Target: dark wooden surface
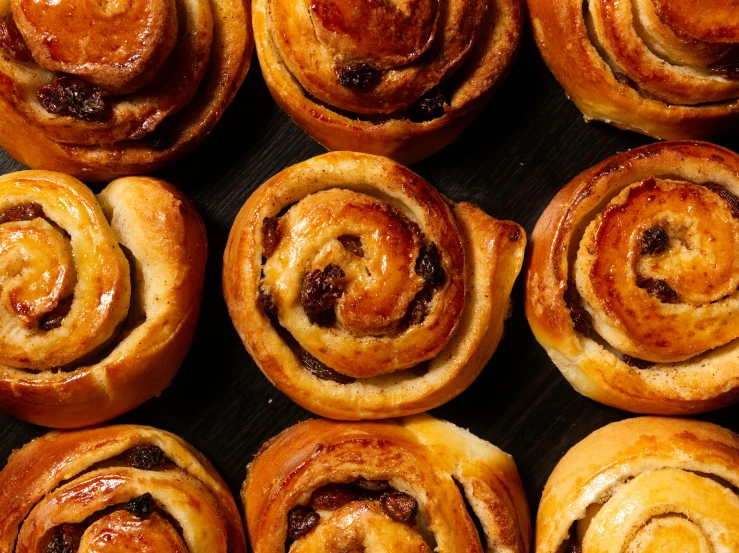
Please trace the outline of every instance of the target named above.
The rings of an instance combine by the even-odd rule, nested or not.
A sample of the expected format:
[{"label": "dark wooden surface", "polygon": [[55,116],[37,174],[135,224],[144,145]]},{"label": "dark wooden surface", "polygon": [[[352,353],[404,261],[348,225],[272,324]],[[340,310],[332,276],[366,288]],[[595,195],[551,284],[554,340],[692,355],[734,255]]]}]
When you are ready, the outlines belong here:
[{"label": "dark wooden surface", "polygon": [[[289,120],[273,102],[262,79],[256,59],[239,95],[211,137],[186,159],[157,175],[175,184],[194,200],[207,225],[210,252],[200,322],[192,348],[174,383],[163,395],[115,421],[152,425],[179,434],[207,455],[237,495],[245,476],[245,468],[263,441],[310,415],[269,384],[244,349],[228,317],[221,289],[222,254],[233,219],[251,192],[279,170],[325,151]],[[497,218],[513,219],[531,232],[539,216],[556,192],[577,174],[612,154],[650,142],[648,138],[598,123],[587,124],[543,64],[528,32],[516,67],[471,128],[449,148],[412,168],[452,199],[472,201]],[[520,276],[514,291],[514,313],[496,354],[475,383],[462,395],[432,413],[467,428],[514,456],[527,491],[533,517],[548,475],[567,449],[601,426],[631,415],[587,400],[572,389],[535,340],[523,315],[522,280]],[[44,430],[0,414],[0,460]],[[739,406],[699,417],[739,431]],[[0,150],[0,174],[23,168]],[[719,142],[738,151],[737,136]]]}]

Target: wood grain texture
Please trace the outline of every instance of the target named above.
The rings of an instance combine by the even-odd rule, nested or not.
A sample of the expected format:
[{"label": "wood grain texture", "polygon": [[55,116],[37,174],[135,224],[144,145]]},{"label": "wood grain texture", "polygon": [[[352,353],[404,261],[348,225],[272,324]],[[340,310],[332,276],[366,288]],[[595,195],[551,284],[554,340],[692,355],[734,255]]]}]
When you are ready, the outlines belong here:
[{"label": "wood grain texture", "polygon": [[[205,220],[210,246],[201,319],[192,348],[174,383],[162,396],[115,421],[156,426],[178,434],[209,457],[236,495],[246,475],[245,468],[263,442],[294,423],[311,416],[270,385],[248,356],[229,320],[221,290],[222,255],[231,224],[242,204],[255,188],[285,167],[325,151],[303,133],[273,102],[258,71],[252,71],[238,96],[211,137],[189,157],[173,167],[155,174],[181,188],[196,204]],[[476,121],[454,144],[413,169],[451,198],[473,202],[495,217],[516,220],[530,233],[538,217],[557,191],[577,174],[612,154],[652,141],[648,138],[597,123],[587,124],[546,69],[528,32],[515,70]],[[533,337],[523,314],[521,277],[514,290],[514,312],[498,350],[477,381],[466,392],[432,413],[466,428],[514,456],[535,515],[543,486],[559,458],[573,445],[599,427],[630,415],[581,397],[568,384]],[[5,460],[11,451],[46,431],[0,414],[0,459]],[[739,406],[699,417],[739,431]],[[5,154],[0,154],[0,174],[22,169]],[[718,142],[737,151],[739,138],[735,136]]]}]

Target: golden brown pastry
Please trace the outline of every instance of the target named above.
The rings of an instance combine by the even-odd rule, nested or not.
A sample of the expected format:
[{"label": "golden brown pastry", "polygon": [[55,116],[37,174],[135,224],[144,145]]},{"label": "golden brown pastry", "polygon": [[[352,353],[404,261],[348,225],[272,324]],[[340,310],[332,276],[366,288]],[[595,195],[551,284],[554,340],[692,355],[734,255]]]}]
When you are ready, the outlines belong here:
[{"label": "golden brown pastry", "polygon": [[97,197],[78,180],[62,174],[43,171],[27,171],[0,177],[0,410],[36,424],[55,427],[75,427],[98,423],[122,414],[167,388],[188,350],[199,313],[207,246],[204,226],[194,206],[170,184],[152,178],[134,177],[113,181]]},{"label": "golden brown pastry", "polygon": [[495,220],[470,203],[453,204],[417,175],[385,157],[335,151],[285,169],[256,190],[243,207],[234,223],[225,254],[223,276],[225,297],[234,324],[248,350],[266,376],[297,403],[322,416],[346,419],[384,418],[421,412],[439,405],[460,393],[474,380],[495,351],[509,307],[511,289],[521,267],[526,242],[524,230],[513,222]]},{"label": "golden brown pastry", "polygon": [[528,553],[530,544],[529,510],[513,459],[493,445],[450,423],[422,415],[398,420],[357,423],[311,420],[292,427],[268,442],[250,465],[242,496],[245,507],[249,539],[254,553],[341,553],[349,551],[408,553],[482,553],[487,550],[502,553]]},{"label": "golden brown pastry", "polygon": [[585,0],[528,0],[534,34],[545,61],[565,90],[588,120],[594,119],[662,139],[708,138],[722,131],[735,129],[739,123],[739,10],[735,0]]},{"label": "golden brown pastry", "polygon": [[526,311],[533,333],[565,376],[580,393],[605,404],[636,412],[660,414],[694,413],[715,409],[736,400],[739,393],[739,257],[739,156],[727,149],[701,142],[663,142],[642,147],[608,159],[577,177],[554,198],[534,229],[526,283]]},{"label": "golden brown pastry", "polygon": [[0,0],[0,145],[29,168],[61,171],[85,180],[107,181],[116,177],[152,171],[179,158],[207,136],[232,100],[248,70],[253,47],[248,0],[12,0]]},{"label": "golden brown pastry", "polygon": [[238,510],[228,488],[208,461],[185,441],[172,434],[149,427],[129,425],[50,433],[35,440],[12,454],[5,469],[0,474],[0,551],[7,553],[124,553],[246,553],[245,538]]},{"label": "golden brown pastry", "polygon": [[402,2],[369,2],[361,0],[320,0],[298,3],[281,0],[254,0],[252,9],[254,30],[258,54],[265,80],[275,99],[302,129],[328,149],[356,151],[388,156],[402,163],[411,163],[429,156],[453,141],[471,122],[512,65],[520,42],[523,12],[522,0],[410,0]]},{"label": "golden brown pastry", "polygon": [[611,424],[593,433],[570,450],[559,463],[546,484],[537,517],[535,553],[603,553],[607,552],[650,553],[666,552],[699,553],[739,551],[739,437],[726,429],[708,423],[670,418],[642,417]]}]

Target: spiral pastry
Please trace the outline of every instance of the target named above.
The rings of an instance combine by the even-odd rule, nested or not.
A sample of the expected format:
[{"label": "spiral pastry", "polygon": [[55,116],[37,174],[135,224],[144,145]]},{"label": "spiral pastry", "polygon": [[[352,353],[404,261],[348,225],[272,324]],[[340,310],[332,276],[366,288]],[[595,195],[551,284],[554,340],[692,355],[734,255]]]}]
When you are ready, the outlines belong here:
[{"label": "spiral pastry", "polygon": [[0,145],[21,162],[30,167],[64,172],[86,180],[100,181],[155,170],[188,152],[210,132],[240,87],[248,69],[253,47],[248,0],[0,0]]},{"label": "spiral pastry", "polygon": [[349,551],[408,553],[482,553],[487,550],[505,553],[528,553],[530,544],[530,523],[527,502],[513,459],[493,445],[450,423],[423,415],[396,420],[358,423],[312,420],[293,426],[266,444],[249,467],[242,494],[250,543],[254,553],[341,553]]},{"label": "spiral pastry", "polygon": [[635,412],[666,414],[695,413],[717,408],[736,400],[739,390],[739,291],[739,156],[718,146],[696,142],[665,142],[639,148],[607,160],[575,178],[550,203],[534,229],[526,289],[526,313],[535,335],[558,367],[579,392],[597,401]]},{"label": "spiral pastry", "polygon": [[662,139],[708,138],[722,131],[735,128],[739,122],[739,11],[735,0],[587,0],[528,0],[535,38],[547,64],[587,120],[594,119]]},{"label": "spiral pastry", "polygon": [[169,384],[185,356],[198,318],[207,246],[204,226],[194,206],[174,187],[156,179],[137,177],[115,180],[96,197],[79,181],[63,174],[41,171],[27,171],[0,177],[0,409],[17,417],[38,424],[55,427],[74,427],[98,423],[123,413],[159,393]]},{"label": "spiral pastry", "polygon": [[672,552],[689,553],[733,552],[739,549],[739,436],[716,425],[696,421],[651,417],[642,417],[611,424],[593,433],[570,450],[559,463],[546,484],[538,513],[535,553],[613,553],[617,552],[640,553]]},{"label": "spiral pastry", "polygon": [[7,553],[119,553],[133,551],[147,553],[246,553],[245,538],[238,510],[228,488],[207,460],[183,440],[169,433],[145,426],[111,426],[77,431],[53,432],[33,441],[11,455],[6,467],[0,474],[0,511],[4,515],[0,523],[0,551]]},{"label": "spiral pastry", "polygon": [[224,291],[231,317],[247,349],[268,378],[297,403],[322,416],[346,419],[381,418],[417,413],[439,405],[460,393],[474,380],[495,351],[508,312],[510,291],[521,266],[526,241],[523,228],[509,221],[496,221],[470,203],[451,204],[416,174],[384,157],[335,151],[285,169],[258,189],[241,209],[231,232],[224,259]]},{"label": "spiral pastry", "polygon": [[356,151],[388,156],[403,163],[410,163],[428,157],[454,140],[475,117],[497,84],[502,81],[513,63],[521,36],[523,0],[404,0],[400,1],[328,0],[304,1],[298,4],[284,0],[254,0],[252,11],[257,50],[265,80],[275,99],[300,127],[328,149]]}]

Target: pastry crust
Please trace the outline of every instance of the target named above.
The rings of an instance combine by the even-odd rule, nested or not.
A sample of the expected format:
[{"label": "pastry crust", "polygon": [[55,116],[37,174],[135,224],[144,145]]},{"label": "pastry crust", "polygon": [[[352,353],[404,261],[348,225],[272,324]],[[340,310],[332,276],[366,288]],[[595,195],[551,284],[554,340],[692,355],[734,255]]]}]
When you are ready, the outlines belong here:
[{"label": "pastry crust", "polygon": [[[0,230],[4,274],[0,275],[0,408],[11,415],[41,425],[64,428],[95,424],[122,414],[165,390],[175,375],[189,348],[199,313],[207,248],[205,228],[196,209],[181,192],[161,180],[134,176],[112,182],[96,197],[80,181],[62,174],[43,171],[27,171],[0,177]],[[23,220],[13,217],[14,210],[33,204],[43,211]],[[62,317],[54,324],[46,326],[56,312]],[[58,311],[67,303],[68,313]]]},{"label": "pastry crust", "polygon": [[[123,425],[72,431],[52,432],[31,442],[11,455],[7,465],[0,474],[0,511],[5,515],[0,522],[0,550],[5,551],[43,551],[56,530],[66,527],[81,536],[81,551],[140,551],[208,553],[246,553],[246,542],[238,509],[226,485],[206,458],[183,440],[173,434],[145,426]],[[153,446],[164,456],[156,466],[130,463],[131,452]],[[137,515],[128,508],[128,501],[150,493],[156,506],[150,516]]]},{"label": "pastry crust", "polygon": [[594,119],[662,139],[708,138],[736,127],[739,122],[739,64],[735,49],[739,43],[739,24],[736,19],[736,7],[723,0],[697,3],[685,0],[628,0],[618,2],[607,0],[528,0],[534,35],[545,61],[567,93],[588,120]]},{"label": "pastry crust", "polygon": [[[523,12],[522,0],[420,0],[386,9],[377,4],[356,3],[334,4],[334,0],[289,4],[283,0],[256,0],[252,7],[254,31],[260,63],[265,80],[275,100],[303,130],[328,149],[355,151],[387,156],[406,164],[426,158],[449,144],[469,125],[512,66],[521,39]],[[442,109],[438,103],[433,115],[418,110],[422,99],[439,98],[442,92],[445,101]],[[348,74],[359,81],[348,85],[339,83],[339,76],[347,68],[355,68],[358,74]]]},{"label": "pastry crust", "polygon": [[560,461],[546,484],[537,517],[535,553],[552,553],[575,550],[562,547],[580,545],[583,553],[601,551],[735,551],[739,545],[739,498],[735,492],[739,483],[739,437],[728,430],[715,425],[696,421],[651,417],[642,417],[614,423],[598,430],[572,448]]},{"label": "pastry crust", "polygon": [[635,412],[657,414],[697,413],[722,407],[736,400],[739,393],[739,328],[735,319],[739,276],[739,201],[739,156],[727,149],[701,142],[668,142],[649,145],[612,157],[575,178],[553,199],[535,227],[527,270],[526,313],[534,334],[563,374],[580,393],[602,403]]},{"label": "pastry crust", "polygon": [[[392,421],[355,423],[311,420],[292,427],[268,442],[250,465],[242,493],[250,543],[255,553],[284,552],[288,529],[288,513],[296,506],[309,504],[314,491],[328,484],[348,484],[362,478],[369,481],[387,481],[392,488],[413,497],[426,524],[425,538],[422,524],[407,526],[393,521],[379,510],[377,498],[351,502],[339,509],[324,513],[317,527],[290,547],[291,551],[342,551],[340,542],[348,535],[368,553],[387,550],[378,546],[399,543],[391,550],[399,552],[431,551],[426,542],[435,542],[438,553],[495,551],[509,553],[524,553],[529,550],[531,538],[528,505],[513,459],[499,449],[450,423],[421,415]],[[484,536],[479,536],[465,502],[469,504],[484,531]]]},{"label": "pastry crust", "polygon": [[[345,419],[382,418],[417,413],[442,404],[468,387],[491,357],[501,337],[511,290],[522,264],[526,240],[524,230],[514,222],[494,220],[472,204],[447,201],[416,174],[384,157],[335,151],[285,169],[258,189],[245,204],[234,222],[224,258],[224,292],[230,315],[247,349],[267,377],[297,403],[322,416]],[[309,287],[305,280],[333,266],[344,274],[335,281],[340,291],[322,315],[334,318],[327,323],[310,318],[303,294]],[[278,245],[265,244],[265,221],[274,224]],[[354,251],[342,241],[354,240]],[[436,268],[433,255],[422,252],[436,249]]]},{"label": "pastry crust", "polygon": [[[11,31],[30,51],[19,58],[0,41],[0,143],[15,159],[32,168],[65,172],[86,181],[105,181],[128,175],[149,172],[175,161],[202,141],[213,128],[241,86],[249,67],[253,46],[248,0],[158,0],[122,9],[120,3],[79,2],[71,0],[44,2],[12,0],[12,14],[0,13],[0,36],[10,25]],[[38,91],[57,77],[70,75],[100,89],[106,108],[92,118],[48,111],[39,99]],[[82,47],[80,37],[86,38]]]}]

